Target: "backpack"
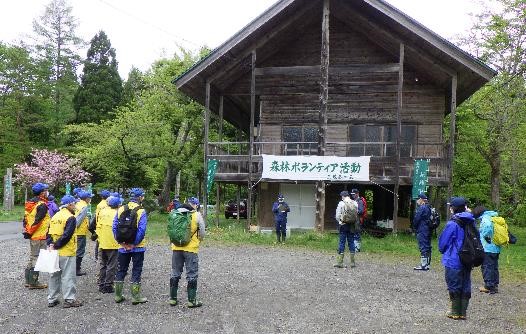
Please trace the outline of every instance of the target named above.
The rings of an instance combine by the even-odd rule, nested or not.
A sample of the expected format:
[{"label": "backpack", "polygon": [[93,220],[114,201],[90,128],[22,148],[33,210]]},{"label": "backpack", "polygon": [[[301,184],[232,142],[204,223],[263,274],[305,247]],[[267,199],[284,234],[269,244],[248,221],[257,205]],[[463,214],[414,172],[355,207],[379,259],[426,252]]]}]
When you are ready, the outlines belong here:
[{"label": "backpack", "polygon": [[438,228],[439,224],[440,226],[441,220],[439,219],[441,219],[439,211],[436,209],[437,208],[431,207],[431,214],[429,222],[429,226],[431,230]]},{"label": "backpack", "polygon": [[170,214],[168,219],[167,230],[170,242],[176,246],[183,247],[189,244],[191,239],[197,231],[197,229],[192,235],[191,231],[192,211],[187,211],[181,212],[177,210],[172,210]]},{"label": "backpack", "polygon": [[510,242],[508,227],[508,226],[503,217],[495,216],[490,218],[493,224],[493,236],[492,241],[495,245],[500,246],[508,245]]},{"label": "backpack", "polygon": [[480,235],[476,228],[475,228],[474,224],[462,222],[462,221],[458,219],[453,220],[463,229],[464,233],[464,237],[461,249],[459,251],[459,257],[462,264],[466,267],[471,268],[480,266],[483,262],[485,255],[484,250],[482,244],[480,240]]},{"label": "backpack", "polygon": [[130,209],[128,205],[125,205],[121,213],[118,218],[118,223],[117,227],[116,240],[119,243],[125,243],[132,244],[135,240],[137,232],[138,226],[138,219],[137,214],[138,210],[142,209],[142,206],[138,206],[132,209]]},{"label": "backpack", "polygon": [[344,200],[343,202],[344,204],[342,208],[341,219],[342,223],[355,223],[358,219],[358,208],[356,203],[352,200]]}]

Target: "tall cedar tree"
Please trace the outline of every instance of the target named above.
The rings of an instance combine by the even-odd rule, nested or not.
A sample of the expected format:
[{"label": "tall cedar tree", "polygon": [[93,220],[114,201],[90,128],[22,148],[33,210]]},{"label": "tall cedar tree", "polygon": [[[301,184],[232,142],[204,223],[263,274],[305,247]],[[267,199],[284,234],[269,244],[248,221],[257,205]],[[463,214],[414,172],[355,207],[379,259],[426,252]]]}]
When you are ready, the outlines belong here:
[{"label": "tall cedar tree", "polygon": [[81,83],[75,95],[74,99],[75,119],[76,123],[96,122],[109,119],[111,110],[120,104],[123,90],[122,80],[119,76],[115,49],[111,47],[110,41],[104,32],[100,31],[91,41],[90,47],[87,53],[87,57],[84,63],[83,73],[81,77]]}]

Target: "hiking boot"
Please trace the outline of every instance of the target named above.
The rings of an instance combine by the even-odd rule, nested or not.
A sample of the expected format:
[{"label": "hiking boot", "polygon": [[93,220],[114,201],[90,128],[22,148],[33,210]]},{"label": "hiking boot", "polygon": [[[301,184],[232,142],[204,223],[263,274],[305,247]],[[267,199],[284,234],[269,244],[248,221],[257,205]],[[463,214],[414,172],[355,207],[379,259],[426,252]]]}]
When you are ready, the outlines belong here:
[{"label": "hiking boot", "polygon": [[147,298],[141,296],[141,287],[140,283],[132,283],[131,285],[132,303],[133,305],[145,303],[148,301]]},{"label": "hiking boot", "polygon": [[79,307],[83,305],[82,302],[81,302],[77,300],[65,300],[64,303],[63,308]]},{"label": "hiking boot", "polygon": [[342,253],[343,254],[338,254],[336,258],[336,263],[332,266],[338,268],[343,268],[344,254]]},{"label": "hiking boot", "polygon": [[198,301],[196,297],[197,293],[197,280],[193,280],[188,282],[187,289],[188,300],[187,307],[190,308],[194,308],[203,306],[202,302]]},{"label": "hiking boot", "polygon": [[50,308],[56,306],[60,304],[60,301],[59,300],[55,300],[51,302],[48,302],[48,307]]},{"label": "hiking boot", "polygon": [[355,258],[355,253],[350,253],[350,267],[352,268],[356,267]]},{"label": "hiking boot", "polygon": [[116,303],[120,303],[125,300],[125,297],[123,295],[123,286],[124,282],[122,281],[115,281],[114,283],[115,295],[114,299]]},{"label": "hiking boot", "polygon": [[449,318],[456,320],[460,319],[461,313],[461,299],[459,295],[455,293],[449,293],[450,299],[450,311],[445,315]]},{"label": "hiking boot", "polygon": [[33,268],[30,268],[29,271],[29,284],[28,288],[31,289],[44,289],[48,287],[48,285],[46,284],[40,283],[38,280],[39,276],[39,272],[38,271],[34,271]]},{"label": "hiking boot", "polygon": [[479,287],[479,292],[488,293],[490,293],[490,289],[486,288],[488,287],[483,286],[481,287]]},{"label": "hiking boot", "polygon": [[179,278],[172,277],[171,279],[170,277],[170,297],[169,304],[172,306],[176,306],[178,303],[177,296],[178,288]]}]

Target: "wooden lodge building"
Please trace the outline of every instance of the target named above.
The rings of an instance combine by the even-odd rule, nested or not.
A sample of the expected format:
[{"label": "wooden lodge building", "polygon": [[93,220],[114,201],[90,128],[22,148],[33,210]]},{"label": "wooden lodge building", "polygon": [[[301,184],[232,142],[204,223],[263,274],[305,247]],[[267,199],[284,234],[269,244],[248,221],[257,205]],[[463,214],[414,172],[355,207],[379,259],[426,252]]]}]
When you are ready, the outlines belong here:
[{"label": "wooden lodge building", "polygon": [[[248,215],[257,214],[259,226],[274,227],[271,206],[281,192],[290,206],[289,223],[290,228],[316,228],[320,230],[336,228],[334,214],[341,190],[356,188],[373,196],[369,217],[377,221],[393,219],[395,228],[401,228],[402,217],[409,217],[414,159],[427,159],[429,163],[428,185],[448,187],[450,196],[454,145],[445,141],[443,134],[443,121],[449,113],[454,136],[456,107],[497,74],[489,67],[382,0],[280,0],[219,47],[174,81],[178,89],[205,106],[205,162],[212,158],[219,161],[215,182],[241,184],[249,188]],[[369,178],[364,181],[329,179],[314,180],[263,178],[263,155],[295,157],[352,157],[369,156]],[[245,134],[246,141],[226,142],[221,140],[221,128],[219,142],[207,141],[210,112],[232,124]]]}]

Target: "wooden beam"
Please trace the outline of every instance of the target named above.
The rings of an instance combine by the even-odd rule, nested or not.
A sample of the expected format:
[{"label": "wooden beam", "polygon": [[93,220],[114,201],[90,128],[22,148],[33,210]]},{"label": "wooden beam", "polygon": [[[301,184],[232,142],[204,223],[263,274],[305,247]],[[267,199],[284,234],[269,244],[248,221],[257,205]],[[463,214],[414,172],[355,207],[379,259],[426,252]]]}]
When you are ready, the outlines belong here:
[{"label": "wooden beam", "polygon": [[404,44],[400,42],[399,55],[399,74],[398,79],[397,102],[397,120],[396,143],[396,167],[394,192],[393,221],[393,232],[398,232],[398,210],[399,196],[400,174],[400,141],[402,124],[401,123],[401,117],[403,106],[403,92],[404,70],[404,63],[405,51]]},{"label": "wooden beam", "polygon": [[[346,74],[375,73],[382,73],[399,72],[399,64],[376,64],[374,65],[364,64],[359,65],[337,66],[329,66],[329,75]],[[315,75],[319,74],[321,70],[321,66],[317,65],[312,66],[301,66],[279,67],[272,67],[256,68],[256,76],[272,76],[283,75],[292,76]]]},{"label": "wooden beam", "polygon": [[[449,150],[448,154],[449,156],[447,169],[449,174],[449,180],[447,193],[448,195],[448,201],[453,195],[453,173],[454,161],[455,147],[456,125],[456,118],[457,96],[457,77],[455,74],[451,79],[451,85],[450,122],[450,137]],[[447,212],[447,219],[451,218],[450,217],[450,211],[448,205]]]},{"label": "wooden beam", "polygon": [[[329,55],[330,45],[330,27],[329,23],[330,15],[330,0],[324,0],[323,7],[322,27],[320,73],[320,104],[319,119],[318,142],[318,156],[325,156],[326,144],[327,120],[328,99],[329,77],[329,67],[330,59]],[[315,228],[320,231],[324,231],[325,203],[325,181],[321,180],[316,183],[316,207]]]},{"label": "wooden beam", "polygon": [[253,155],[254,137],[254,125],[256,102],[255,90],[256,88],[256,76],[255,72],[256,66],[256,51],[254,48],[251,55],[251,86],[250,109],[249,140],[249,149],[248,153],[249,157],[249,162],[248,171],[249,175],[248,182],[247,187],[248,185],[247,213],[247,217],[248,225],[252,225],[252,171],[253,163],[252,159]]},{"label": "wooden beam", "polygon": [[207,80],[205,84],[205,101],[204,120],[205,126],[203,143],[204,141],[204,171],[203,175],[204,180],[203,209],[204,216],[205,222],[207,217],[207,210],[208,194],[207,189],[208,153],[209,128],[210,110],[210,81]]}]

